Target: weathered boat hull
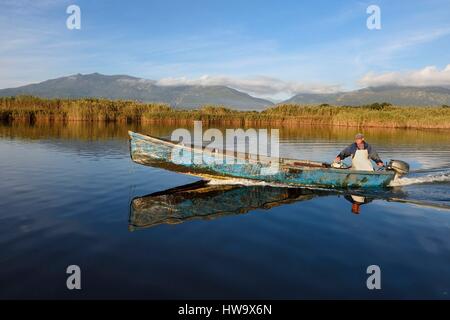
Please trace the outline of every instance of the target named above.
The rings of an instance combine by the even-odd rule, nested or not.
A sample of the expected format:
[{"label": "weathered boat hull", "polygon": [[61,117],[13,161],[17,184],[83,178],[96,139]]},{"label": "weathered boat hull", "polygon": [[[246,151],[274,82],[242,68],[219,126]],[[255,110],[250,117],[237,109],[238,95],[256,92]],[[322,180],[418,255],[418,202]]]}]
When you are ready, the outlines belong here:
[{"label": "weathered boat hull", "polygon": [[[293,186],[313,186],[347,188],[370,188],[387,186],[394,179],[395,171],[385,171],[374,172],[327,168],[319,163],[289,159],[277,159],[280,165],[274,170],[272,159],[261,161],[252,160],[252,156],[246,158],[228,154],[220,154],[196,148],[180,145],[156,138],[136,133],[130,131],[130,154],[133,161],[137,163],[202,177],[222,177],[248,179]],[[216,161],[219,155],[228,161]],[[297,163],[308,163],[311,165],[297,165]],[[173,154],[177,154],[177,161],[174,160]]]}]

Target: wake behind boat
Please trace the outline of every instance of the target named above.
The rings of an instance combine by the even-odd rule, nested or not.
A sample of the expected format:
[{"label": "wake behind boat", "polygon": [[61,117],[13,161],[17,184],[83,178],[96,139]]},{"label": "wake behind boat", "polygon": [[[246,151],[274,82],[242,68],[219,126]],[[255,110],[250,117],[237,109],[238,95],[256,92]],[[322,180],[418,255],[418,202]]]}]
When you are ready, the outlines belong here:
[{"label": "wake behind boat", "polygon": [[[181,145],[168,140],[141,134],[129,131],[130,143],[130,154],[133,161],[140,164],[192,175],[204,178],[230,178],[247,179],[291,186],[315,186],[337,188],[367,188],[386,187],[397,176],[407,172],[407,165],[401,161],[393,160],[385,167],[377,171],[361,171],[344,168],[332,168],[330,164],[320,162],[281,158],[264,157],[227,151],[220,151],[192,145]],[[226,161],[217,161],[220,159],[226,159]]]}]

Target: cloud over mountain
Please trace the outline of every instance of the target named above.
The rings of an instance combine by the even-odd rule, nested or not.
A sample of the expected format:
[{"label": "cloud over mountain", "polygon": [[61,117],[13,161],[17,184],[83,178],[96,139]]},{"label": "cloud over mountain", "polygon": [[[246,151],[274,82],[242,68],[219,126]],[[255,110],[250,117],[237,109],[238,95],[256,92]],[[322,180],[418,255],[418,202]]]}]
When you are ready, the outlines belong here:
[{"label": "cloud over mountain", "polygon": [[259,76],[248,78],[241,78],[226,76],[213,76],[205,75],[195,79],[190,79],[185,77],[175,78],[164,78],[157,81],[157,85],[164,86],[197,85],[202,86],[225,86],[246,92],[253,95],[267,97],[280,95],[291,96],[298,93],[333,93],[339,91],[340,87],[336,85],[307,84],[291,81],[287,81],[272,77],[264,76]]},{"label": "cloud over mountain", "polygon": [[428,66],[422,69],[405,72],[390,72],[378,74],[372,73],[367,74],[358,82],[363,86],[374,87],[390,85],[405,86],[413,86],[420,87],[431,86],[450,87],[450,63],[440,71],[436,66]]}]

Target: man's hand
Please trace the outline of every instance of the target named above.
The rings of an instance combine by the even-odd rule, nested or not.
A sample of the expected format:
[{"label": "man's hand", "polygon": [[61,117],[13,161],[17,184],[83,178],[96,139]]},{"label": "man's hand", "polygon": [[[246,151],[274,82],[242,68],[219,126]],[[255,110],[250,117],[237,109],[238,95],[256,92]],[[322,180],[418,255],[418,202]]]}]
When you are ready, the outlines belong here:
[{"label": "man's hand", "polygon": [[339,156],[335,158],[334,162],[337,163],[341,161],[341,160]]},{"label": "man's hand", "polygon": [[383,167],[384,166],[383,162],[378,162],[377,165],[379,167]]}]

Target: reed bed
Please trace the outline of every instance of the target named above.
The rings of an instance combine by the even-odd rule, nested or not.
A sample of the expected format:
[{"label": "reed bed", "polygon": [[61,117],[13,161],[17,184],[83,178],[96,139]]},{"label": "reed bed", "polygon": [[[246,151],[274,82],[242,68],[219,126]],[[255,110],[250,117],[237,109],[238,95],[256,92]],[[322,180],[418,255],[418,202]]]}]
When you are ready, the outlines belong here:
[{"label": "reed bed", "polygon": [[239,111],[221,106],[204,106],[196,110],[176,109],[164,103],[142,103],[137,101],[100,99],[94,98],[72,99],[47,99],[30,96],[20,96],[16,97],[0,97],[0,120],[8,122],[18,122],[23,121],[32,123],[39,122],[70,121],[92,121],[137,123],[156,122],[179,123],[190,123],[194,120],[199,120],[209,123],[215,123],[239,125],[272,125],[295,126],[300,124],[367,127],[404,128],[423,128],[450,129],[450,106],[437,107],[393,106],[387,103],[375,104],[360,106],[333,106],[325,104],[316,106],[306,105],[278,105],[260,112],[254,111]]}]

